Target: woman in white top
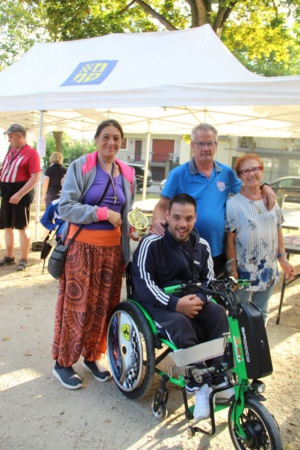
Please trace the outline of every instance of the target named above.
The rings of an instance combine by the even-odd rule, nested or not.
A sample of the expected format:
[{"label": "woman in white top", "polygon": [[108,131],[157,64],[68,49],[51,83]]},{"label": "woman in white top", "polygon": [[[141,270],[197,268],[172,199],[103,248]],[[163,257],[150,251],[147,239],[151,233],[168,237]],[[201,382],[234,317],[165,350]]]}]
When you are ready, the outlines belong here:
[{"label": "woman in white top", "polygon": [[247,279],[251,281],[250,285],[241,288],[236,291],[240,301],[250,301],[260,307],[266,325],[268,313],[268,302],[274,290],[274,285],[279,277],[277,264],[278,260],[286,278],[291,280],[296,272],[285,256],[284,241],[281,227],[284,220],[281,210],[277,202],[271,212],[265,208],[262,195],[261,185],[264,169],[263,161],[255,153],[249,153],[237,159],[235,169],[243,184],[241,191],[228,200],[226,210],[226,256],[228,261],[233,260],[231,274],[237,278]]}]

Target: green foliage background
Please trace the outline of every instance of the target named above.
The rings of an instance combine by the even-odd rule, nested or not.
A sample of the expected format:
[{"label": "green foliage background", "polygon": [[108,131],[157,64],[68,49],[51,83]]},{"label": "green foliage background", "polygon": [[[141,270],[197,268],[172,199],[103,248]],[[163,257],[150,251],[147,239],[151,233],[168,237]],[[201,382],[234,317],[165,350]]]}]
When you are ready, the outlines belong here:
[{"label": "green foliage background", "polygon": [[[96,150],[96,146],[94,141],[85,139],[81,140],[75,140],[73,139],[65,133],[63,133],[62,140],[62,151],[64,158],[63,164],[66,168],[73,161],[80,156],[84,154],[90,153]],[[52,133],[49,133],[46,137],[46,155],[44,159],[44,163],[43,172],[50,166],[49,158],[52,153],[57,151],[56,146],[55,140]],[[32,145],[36,148],[37,143],[36,142]]]},{"label": "green foliage background", "polygon": [[265,0],[152,0],[146,1],[139,0],[2,0],[0,12],[0,71],[21,57],[35,42],[62,41],[94,37],[111,33],[135,33],[151,31],[184,29],[209,23],[225,44],[244,65],[254,72],[267,76],[300,74],[300,0],[279,0],[270,2]]}]

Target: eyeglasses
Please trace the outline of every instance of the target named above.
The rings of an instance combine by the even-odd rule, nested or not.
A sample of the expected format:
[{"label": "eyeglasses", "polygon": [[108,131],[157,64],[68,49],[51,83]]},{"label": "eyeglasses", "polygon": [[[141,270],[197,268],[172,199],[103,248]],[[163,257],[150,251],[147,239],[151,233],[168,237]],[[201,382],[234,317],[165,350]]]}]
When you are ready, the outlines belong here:
[{"label": "eyeglasses", "polygon": [[262,167],[258,166],[254,167],[250,169],[248,169],[240,170],[239,173],[241,175],[246,176],[250,174],[250,173],[257,174],[262,170]]},{"label": "eyeglasses", "polygon": [[208,149],[212,149],[215,146],[216,142],[214,141],[215,142],[211,141],[207,142],[196,141],[198,142],[193,141],[193,144],[198,147],[202,149],[204,149],[206,146]]}]

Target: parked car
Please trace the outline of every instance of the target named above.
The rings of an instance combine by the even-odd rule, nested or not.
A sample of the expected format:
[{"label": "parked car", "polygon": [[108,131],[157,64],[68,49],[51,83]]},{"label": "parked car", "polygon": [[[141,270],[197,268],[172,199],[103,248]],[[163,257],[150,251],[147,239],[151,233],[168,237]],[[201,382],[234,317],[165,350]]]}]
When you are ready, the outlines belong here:
[{"label": "parked car", "polygon": [[163,179],[160,184],[160,189],[161,191],[164,187],[167,179]]},{"label": "parked car", "polygon": [[293,202],[300,203],[300,176],[287,176],[283,177],[273,180],[269,184],[272,188],[278,197],[285,196],[284,200],[287,202]]},{"label": "parked car", "polygon": [[[127,164],[135,169],[135,173],[137,184],[137,192],[139,192],[142,190],[143,186],[144,175],[145,171],[145,167],[143,164],[133,163],[129,162],[131,163],[127,163]],[[153,181],[152,177],[152,173],[149,169],[147,172],[147,187],[149,187],[152,185]]]}]

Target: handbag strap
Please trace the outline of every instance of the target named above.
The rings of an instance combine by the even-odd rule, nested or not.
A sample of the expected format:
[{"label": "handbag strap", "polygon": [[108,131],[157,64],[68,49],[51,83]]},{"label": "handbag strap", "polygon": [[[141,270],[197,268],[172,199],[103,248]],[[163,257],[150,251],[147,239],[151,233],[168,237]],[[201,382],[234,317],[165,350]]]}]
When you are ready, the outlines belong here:
[{"label": "handbag strap", "polygon": [[[100,205],[105,195],[106,194],[109,187],[109,185],[111,181],[111,176],[110,176],[108,180],[107,184],[104,191],[103,192],[98,202],[97,201],[97,205]],[[67,245],[69,247],[70,245],[75,239],[81,231],[83,228],[85,224],[80,225],[80,226]],[[114,171],[114,162],[112,165],[111,175],[112,175]]]}]

